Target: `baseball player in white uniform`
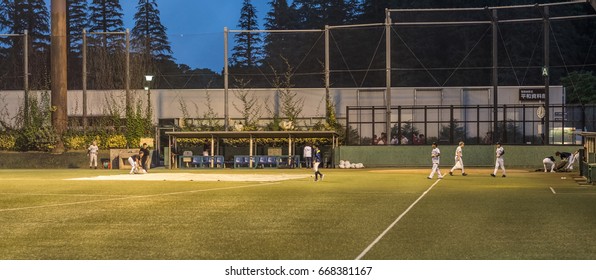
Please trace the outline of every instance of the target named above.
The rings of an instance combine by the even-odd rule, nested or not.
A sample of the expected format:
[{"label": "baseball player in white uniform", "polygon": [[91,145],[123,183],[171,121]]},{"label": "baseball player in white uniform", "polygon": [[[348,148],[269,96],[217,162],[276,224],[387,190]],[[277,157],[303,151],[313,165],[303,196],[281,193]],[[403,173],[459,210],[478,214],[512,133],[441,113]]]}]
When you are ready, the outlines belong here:
[{"label": "baseball player in white uniform", "polygon": [[432,179],[435,173],[436,171],[438,175],[438,179],[442,179],[443,177],[439,168],[440,158],[440,151],[436,143],[433,142],[432,145],[431,157],[432,159],[432,170],[430,174],[427,178]]},{"label": "baseball player in white uniform", "polygon": [[546,170],[550,169],[550,172],[555,172],[554,169],[556,164],[555,163],[555,158],[552,156],[551,156],[544,158],[543,161],[544,172],[549,172]]},{"label": "baseball player in white uniform", "polygon": [[462,149],[464,146],[465,145],[463,141],[460,141],[458,147],[456,148],[455,155],[455,163],[449,173],[450,176],[453,176],[453,171],[456,169],[461,169],[462,171],[462,176],[467,176],[467,174],[465,173],[463,161],[462,156],[463,156],[462,151]]},{"label": "baseball player in white uniform", "polygon": [[491,174],[492,177],[496,177],[496,174],[499,167],[501,167],[502,171],[502,177],[506,177],[506,171],[504,165],[504,153],[505,153],[504,149],[501,145],[499,141],[496,144],[496,161],[494,170]]},{"label": "baseball player in white uniform", "polygon": [[89,168],[93,168],[97,169],[97,156],[99,148],[98,149],[97,142],[95,141],[93,141],[91,145],[88,147],[88,151],[87,153],[89,157]]},{"label": "baseball player in white uniform", "polygon": [[579,150],[577,151],[575,151],[569,158],[568,164],[566,165],[565,170],[570,172],[573,171],[573,167],[574,163],[579,157]]}]

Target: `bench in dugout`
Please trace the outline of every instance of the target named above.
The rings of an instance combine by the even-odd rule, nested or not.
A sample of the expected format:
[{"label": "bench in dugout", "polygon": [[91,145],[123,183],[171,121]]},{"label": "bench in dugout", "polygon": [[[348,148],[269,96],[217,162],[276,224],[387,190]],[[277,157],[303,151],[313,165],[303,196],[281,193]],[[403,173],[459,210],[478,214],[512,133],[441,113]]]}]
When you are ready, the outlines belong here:
[{"label": "bench in dugout", "polygon": [[[250,167],[250,156],[242,155],[237,155],[235,156],[234,157],[234,168],[245,167]],[[253,163],[254,165],[254,162]]]},{"label": "bench in dugout", "polygon": [[213,168],[224,168],[224,160],[223,156],[200,156],[192,155],[192,152],[186,150],[179,159],[179,167],[182,168],[211,168],[211,163],[213,160]]},{"label": "bench in dugout", "polygon": [[277,167],[278,165],[278,161],[276,156],[255,156],[255,168],[264,168],[269,167],[267,168]]},{"label": "bench in dugout", "polygon": [[[253,162],[252,167],[255,168],[297,168],[301,167],[300,156],[296,155],[291,157],[287,156],[274,156],[258,155],[252,157]],[[234,168],[245,167],[250,167],[250,161],[251,157],[244,155],[238,155],[234,157]]]},{"label": "bench in dugout", "polygon": [[296,155],[292,156],[277,156],[277,163],[278,161],[277,167],[280,168],[300,168],[301,166],[300,157],[299,155]]}]

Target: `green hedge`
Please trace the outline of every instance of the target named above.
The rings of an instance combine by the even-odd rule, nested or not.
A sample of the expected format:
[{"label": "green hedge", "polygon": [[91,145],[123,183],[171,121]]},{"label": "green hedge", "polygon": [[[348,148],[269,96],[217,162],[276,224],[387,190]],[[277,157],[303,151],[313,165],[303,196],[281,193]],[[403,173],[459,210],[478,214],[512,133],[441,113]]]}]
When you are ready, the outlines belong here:
[{"label": "green hedge", "polygon": [[[78,151],[71,151],[60,154],[56,154],[41,152],[0,152],[0,168],[5,169],[55,169],[78,168],[88,168],[89,164],[89,159],[86,153],[86,150],[80,150]],[[98,168],[102,168],[100,158],[109,158],[109,150],[100,150],[98,157]]]}]

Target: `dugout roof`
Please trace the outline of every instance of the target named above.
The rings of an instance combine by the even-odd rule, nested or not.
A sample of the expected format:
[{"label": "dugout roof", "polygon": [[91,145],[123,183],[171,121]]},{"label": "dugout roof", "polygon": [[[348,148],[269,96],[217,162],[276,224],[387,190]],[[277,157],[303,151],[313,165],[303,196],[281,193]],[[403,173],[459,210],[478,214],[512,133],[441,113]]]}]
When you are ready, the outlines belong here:
[{"label": "dugout roof", "polygon": [[337,139],[338,135],[336,131],[176,131],[172,132],[165,132],[169,137],[184,138],[322,138]]}]

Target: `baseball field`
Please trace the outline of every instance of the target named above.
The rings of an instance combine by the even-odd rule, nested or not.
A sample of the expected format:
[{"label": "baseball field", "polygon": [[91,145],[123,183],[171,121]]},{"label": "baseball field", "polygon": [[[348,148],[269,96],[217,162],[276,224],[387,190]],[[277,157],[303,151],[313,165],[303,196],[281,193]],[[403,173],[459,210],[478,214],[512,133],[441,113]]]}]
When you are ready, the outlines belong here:
[{"label": "baseball field", "polygon": [[576,183],[577,173],[547,173],[524,170],[507,170],[507,178],[488,176],[493,170],[468,168],[466,178],[457,172],[440,180],[427,178],[429,169],[322,169],[324,180],[315,183],[310,169],[273,169],[175,170],[156,169],[145,175],[129,175],[126,170],[95,170],[73,169],[51,170],[0,170],[0,260],[154,260],[411,260],[596,260],[596,187]]}]

